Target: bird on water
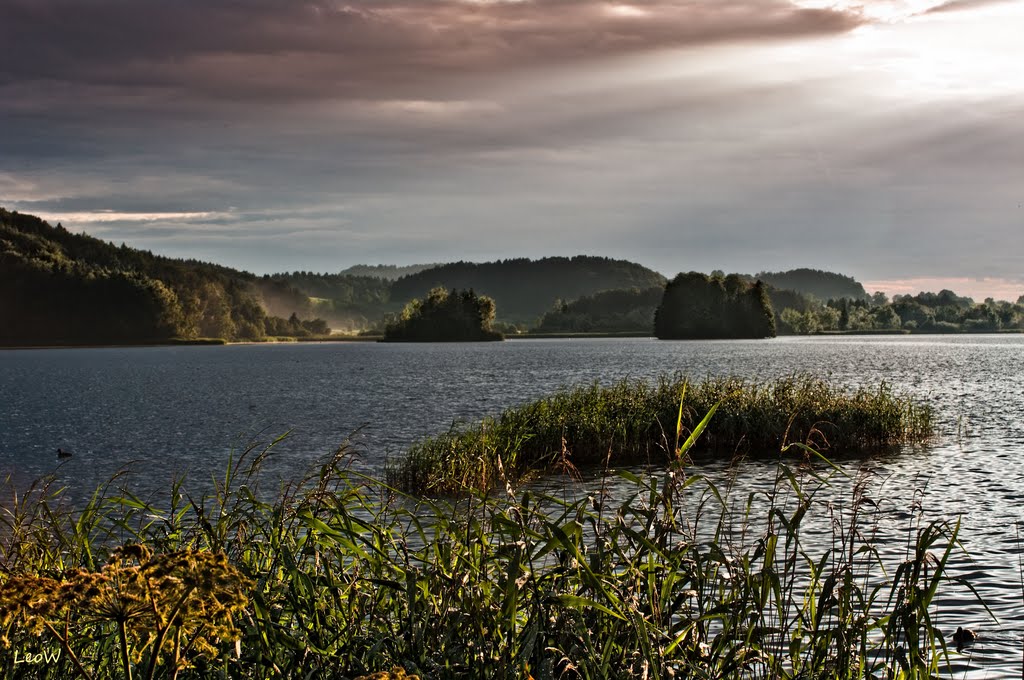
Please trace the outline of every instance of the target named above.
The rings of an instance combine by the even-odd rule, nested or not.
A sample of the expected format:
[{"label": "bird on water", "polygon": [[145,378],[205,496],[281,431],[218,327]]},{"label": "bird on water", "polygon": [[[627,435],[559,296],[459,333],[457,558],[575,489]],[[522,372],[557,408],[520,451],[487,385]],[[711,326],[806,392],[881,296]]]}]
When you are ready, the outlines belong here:
[{"label": "bird on water", "polygon": [[69,451],[64,450],[61,448],[57,448],[57,457],[60,459],[70,458],[73,454]]},{"label": "bird on water", "polygon": [[970,629],[965,629],[959,626],[953,636],[952,640],[956,643],[958,651],[959,651],[966,645],[975,641],[978,637],[976,632]]}]

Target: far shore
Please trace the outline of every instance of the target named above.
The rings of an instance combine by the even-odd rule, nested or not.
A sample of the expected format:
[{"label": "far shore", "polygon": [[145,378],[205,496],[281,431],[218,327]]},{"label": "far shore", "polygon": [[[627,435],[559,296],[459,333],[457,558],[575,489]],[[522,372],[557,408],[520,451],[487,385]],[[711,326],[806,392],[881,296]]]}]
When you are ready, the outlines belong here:
[{"label": "far shore", "polygon": [[[344,343],[379,342],[383,340],[383,335],[358,335],[336,334],[337,335],[297,338],[271,338],[255,341],[228,341],[221,338],[208,338],[163,340],[150,342],[104,343],[91,344],[75,343],[62,344],[57,342],[35,345],[22,345],[0,346],[0,350],[110,348],[200,346],[253,345],[285,345],[301,343]],[[781,338],[806,337],[870,336],[973,336],[1018,335],[1024,333],[1022,329],[1009,329],[996,331],[954,332],[913,331],[905,329],[875,329],[850,331],[823,331],[807,335],[789,334],[777,336]],[[654,339],[653,333],[647,332],[596,333],[523,333],[506,335],[505,340],[586,339],[645,338]]]}]

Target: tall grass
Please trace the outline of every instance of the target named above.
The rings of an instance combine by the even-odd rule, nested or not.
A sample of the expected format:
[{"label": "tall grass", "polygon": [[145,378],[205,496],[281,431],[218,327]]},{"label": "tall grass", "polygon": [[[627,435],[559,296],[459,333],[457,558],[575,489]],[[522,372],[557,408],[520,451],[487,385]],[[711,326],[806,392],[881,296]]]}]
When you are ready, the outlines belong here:
[{"label": "tall grass", "polygon": [[773,455],[792,442],[806,443],[831,456],[863,451],[876,452],[904,444],[923,441],[933,433],[931,408],[893,394],[888,385],[849,392],[820,379],[808,376],[795,376],[760,383],[736,378],[714,378],[695,383],[678,376],[651,383],[627,380],[605,388],[596,384],[558,391],[555,395],[509,409],[477,424],[456,424],[448,431],[413,445],[404,457],[390,465],[385,474],[390,484],[409,491],[436,493],[460,492],[467,488],[488,489],[500,483],[500,471],[516,480],[543,471],[607,464],[621,465],[671,460],[677,423],[687,433],[717,404],[717,414],[690,454]]},{"label": "tall grass", "polygon": [[[0,516],[0,667],[4,678],[226,677],[231,678],[349,678],[387,670],[428,678],[931,678],[941,673],[947,649],[933,616],[933,605],[958,539],[959,523],[916,521],[906,534],[906,557],[887,564],[872,541],[876,507],[867,497],[870,477],[850,481],[829,465],[779,465],[774,488],[739,496],[682,466],[690,439],[680,436],[672,464],[656,472],[620,472],[580,498],[545,495],[504,485],[504,494],[469,493],[450,499],[417,499],[350,471],[344,449],[267,501],[258,484],[263,452],[247,451],[204,498],[193,498],[179,482],[161,505],[109,487],[97,493],[83,509],[68,508],[46,485],[10,499]],[[173,565],[155,573],[152,565],[170,555],[221,565],[189,605],[194,613],[219,602],[220,628],[197,626],[197,619],[166,615],[164,600],[149,604],[146,587],[186,576]],[[129,616],[58,598],[91,573],[112,602],[128,594],[156,611]],[[805,526],[815,515],[831,517],[831,542],[806,543]],[[64,652],[43,664],[14,666],[15,653]],[[853,489],[846,507],[823,498],[835,481]],[[129,570],[134,581],[113,578],[112,570]],[[613,502],[611,488],[629,491]]]}]

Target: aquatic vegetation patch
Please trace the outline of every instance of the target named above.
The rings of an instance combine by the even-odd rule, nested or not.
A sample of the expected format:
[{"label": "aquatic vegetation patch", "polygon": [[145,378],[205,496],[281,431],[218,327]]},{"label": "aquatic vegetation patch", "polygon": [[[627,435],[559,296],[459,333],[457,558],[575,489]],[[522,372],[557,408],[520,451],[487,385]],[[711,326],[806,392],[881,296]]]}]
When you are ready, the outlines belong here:
[{"label": "aquatic vegetation patch", "polygon": [[690,455],[775,455],[792,443],[802,443],[832,456],[887,450],[905,444],[925,441],[932,433],[932,409],[896,394],[884,383],[875,389],[845,390],[822,379],[799,375],[763,382],[732,378],[710,378],[696,383],[679,376],[662,378],[653,384],[642,381],[623,381],[607,387],[598,384],[561,390],[551,396],[518,406],[474,424],[456,423],[448,431],[413,444],[404,457],[390,464],[385,475],[390,484],[413,492],[458,493],[467,488],[492,489],[504,476],[515,481],[539,473],[609,464],[665,463],[675,458],[676,432],[689,433],[713,407],[718,410],[700,439],[689,451]]},{"label": "aquatic vegetation patch", "polygon": [[[689,470],[682,463],[694,439],[680,436],[675,462],[649,473],[619,472],[588,492],[546,495],[505,485],[503,494],[470,493],[446,499],[413,498],[350,470],[344,449],[270,498],[260,490],[259,469],[264,455],[243,456],[204,498],[193,498],[177,483],[165,504],[150,503],[123,491],[97,493],[84,509],[71,509],[45,487],[18,497],[0,513],[0,678],[22,677],[28,657],[38,678],[210,677],[626,678],[677,677],[752,678],[862,677],[929,678],[943,673],[949,652],[934,607],[958,544],[958,521],[925,521],[920,506],[902,531],[906,551],[887,562],[872,541],[885,499],[871,497],[870,471],[853,480],[824,461],[815,466],[779,464],[773,489],[745,494]],[[814,522],[828,524],[831,537],[804,540]]]}]

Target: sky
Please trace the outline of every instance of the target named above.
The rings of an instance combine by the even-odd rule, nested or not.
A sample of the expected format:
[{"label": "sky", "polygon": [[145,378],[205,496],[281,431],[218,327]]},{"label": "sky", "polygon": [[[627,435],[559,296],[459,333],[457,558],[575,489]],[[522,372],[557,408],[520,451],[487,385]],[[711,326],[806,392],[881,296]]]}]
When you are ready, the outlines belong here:
[{"label": "sky", "polygon": [[775,271],[805,267],[841,272],[890,294],[949,288],[965,296],[1016,300],[1024,289],[1024,2],[1013,0],[286,0],[0,0],[0,206],[41,216],[75,231],[176,257],[204,259],[258,273],[300,270],[334,272],[358,263],[393,264],[586,254],[634,260],[671,276],[680,271]]}]

